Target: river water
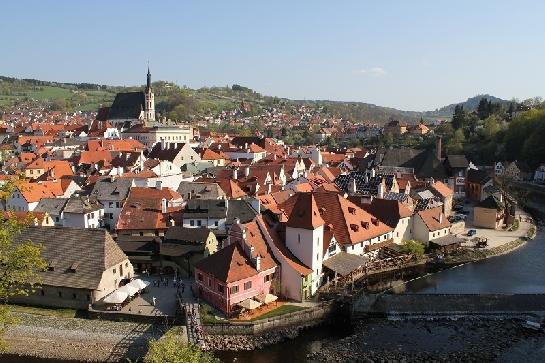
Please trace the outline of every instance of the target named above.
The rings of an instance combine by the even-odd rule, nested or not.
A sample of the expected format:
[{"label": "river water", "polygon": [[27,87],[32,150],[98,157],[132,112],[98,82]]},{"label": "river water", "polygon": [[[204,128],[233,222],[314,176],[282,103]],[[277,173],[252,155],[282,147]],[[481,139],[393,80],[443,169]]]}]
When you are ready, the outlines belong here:
[{"label": "river water", "polygon": [[406,288],[405,293],[502,293],[506,294],[527,293],[545,293],[545,232],[540,231],[536,239],[529,241],[517,250],[505,255],[494,257],[489,259],[467,264],[415,279],[405,284]]}]

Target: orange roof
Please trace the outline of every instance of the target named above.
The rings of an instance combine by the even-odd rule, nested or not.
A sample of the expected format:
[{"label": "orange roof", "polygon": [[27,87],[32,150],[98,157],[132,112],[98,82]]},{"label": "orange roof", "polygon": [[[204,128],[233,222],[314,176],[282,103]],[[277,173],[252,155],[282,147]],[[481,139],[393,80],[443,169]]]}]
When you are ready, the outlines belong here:
[{"label": "orange roof", "polygon": [[250,151],[253,153],[257,153],[266,152],[264,151],[266,150],[259,146],[254,143],[251,143],[249,146]]},{"label": "orange roof", "polygon": [[88,151],[98,151],[102,150],[117,151],[129,152],[134,151],[143,151],[147,147],[137,140],[133,139],[121,139],[123,140],[115,139],[102,139],[100,140],[88,140],[87,147]]},{"label": "orange roof", "polygon": [[129,196],[126,201],[120,214],[116,229],[121,230],[133,229],[142,230],[166,229],[168,226],[168,221],[171,216],[178,216],[182,207],[168,207],[166,213],[162,213],[162,200],[163,198],[170,202],[173,201],[181,201],[182,198],[180,194],[168,188],[159,189],[142,187],[133,187],[130,191]]},{"label": "orange roof", "polygon": [[450,223],[446,217],[443,213],[441,207],[437,207],[418,212],[418,214],[425,224],[430,231],[434,231],[445,228],[449,227]]},{"label": "orange roof", "polygon": [[39,202],[43,198],[54,198],[55,196],[52,191],[45,186],[40,184],[34,183],[21,183],[17,188],[17,189],[28,203]]},{"label": "orange roof", "polygon": [[454,193],[452,189],[451,189],[441,181],[435,181],[433,185],[432,186],[441,196],[446,197],[452,196]]},{"label": "orange roof", "polygon": [[225,158],[218,153],[217,153],[210,149],[204,149],[204,150],[201,157],[202,160],[220,160]]},{"label": "orange roof", "polygon": [[79,158],[79,163],[82,164],[93,164],[97,163],[101,161],[111,162],[112,160],[112,156],[110,152],[111,151],[102,150],[99,150],[95,151],[82,151]]},{"label": "orange roof", "polygon": [[294,256],[292,252],[288,249],[278,234],[275,228],[269,225],[264,219],[262,215],[256,217],[256,221],[257,221],[264,235],[269,237],[282,256],[286,259],[287,263],[297,271],[303,276],[306,276],[312,273],[312,269],[303,264],[298,258]]},{"label": "orange roof", "polygon": [[[255,264],[242,246],[246,245],[254,248],[254,252],[256,256],[260,256],[260,271],[265,271],[277,267],[277,264],[270,252],[267,244],[261,230],[254,219],[246,224],[236,225],[231,226],[231,231],[236,232],[231,235],[231,243],[216,253],[202,260],[197,264],[196,268],[212,275],[221,281],[228,283],[242,280],[256,275],[260,272],[256,270]],[[242,227],[246,232],[246,238],[242,241],[240,236]]]},{"label": "orange roof", "polygon": [[316,202],[312,193],[298,193],[292,197],[293,203],[289,216],[287,226],[295,228],[311,229],[315,229],[325,224],[325,223],[320,214]]},{"label": "orange roof", "polygon": [[[288,222],[288,226],[297,227],[289,222],[293,215],[298,216],[302,210],[312,211],[316,208],[323,223],[330,226],[337,241],[342,244],[353,244],[368,240],[392,231],[394,229],[381,222],[375,217],[341,196],[340,194],[331,192],[319,192],[315,191],[314,193],[299,193],[289,199],[280,206],[289,217]],[[310,194],[312,197],[313,203],[310,202]],[[301,199],[300,195],[307,194]]]}]

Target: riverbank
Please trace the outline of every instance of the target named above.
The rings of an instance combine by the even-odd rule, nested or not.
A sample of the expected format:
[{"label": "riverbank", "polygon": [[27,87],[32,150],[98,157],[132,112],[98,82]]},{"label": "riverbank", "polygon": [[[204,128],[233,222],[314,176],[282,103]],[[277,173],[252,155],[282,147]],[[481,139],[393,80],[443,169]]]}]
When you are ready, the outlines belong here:
[{"label": "riverbank", "polygon": [[323,343],[321,350],[306,356],[310,362],[382,362],[386,361],[413,362],[431,361],[438,362],[467,361],[493,361],[505,359],[513,351],[520,351],[521,361],[525,355],[540,358],[534,361],[543,361],[545,357],[545,351],[535,352],[529,349],[521,349],[522,346],[535,346],[541,343],[545,344],[545,333],[525,330],[517,320],[494,321],[484,320],[463,320],[451,321],[447,320],[433,321],[386,321],[382,320],[357,323],[356,333],[348,337]]},{"label": "riverbank", "polygon": [[286,340],[296,338],[299,334],[301,328],[295,327],[293,328],[288,328],[278,329],[274,331],[258,335],[206,335],[204,338],[204,346],[206,351],[246,351],[260,349],[273,344],[279,343]]},{"label": "riverbank", "polygon": [[164,332],[163,327],[144,323],[118,322],[72,318],[62,318],[20,313],[14,313],[20,320],[19,324],[8,329],[4,337],[8,345],[6,354],[27,357],[34,357],[85,362],[119,362],[126,358],[137,359],[141,357],[146,353],[149,340],[160,337]]}]

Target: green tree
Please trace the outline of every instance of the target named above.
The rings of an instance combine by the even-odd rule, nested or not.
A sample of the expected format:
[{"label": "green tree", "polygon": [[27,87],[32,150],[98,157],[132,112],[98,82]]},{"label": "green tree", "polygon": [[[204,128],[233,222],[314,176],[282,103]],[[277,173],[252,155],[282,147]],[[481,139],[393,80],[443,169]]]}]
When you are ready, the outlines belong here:
[{"label": "green tree", "polygon": [[424,245],[420,241],[412,240],[407,240],[405,241],[404,241],[401,247],[401,252],[408,254],[413,254],[417,256],[421,256],[424,255],[425,249]]},{"label": "green tree", "polygon": [[454,134],[450,139],[447,144],[446,148],[448,153],[451,154],[458,154],[463,153],[464,144],[465,140],[465,137],[463,132],[462,129],[457,129],[454,133]]},{"label": "green tree", "polygon": [[[7,215],[0,217],[0,335],[3,335],[6,329],[11,325],[15,324],[17,321],[10,313],[8,302],[10,297],[26,295],[33,291],[34,287],[41,282],[39,272],[44,270],[47,266],[46,261],[42,259],[41,254],[42,246],[35,244],[29,241],[17,244],[12,243],[14,238],[28,223],[28,219],[19,219],[8,211]],[[0,340],[0,349],[5,348],[4,342]]]},{"label": "green tree", "polygon": [[456,130],[464,127],[465,123],[466,114],[463,108],[463,105],[456,105],[455,108],[452,120],[452,127]]},{"label": "green tree", "polygon": [[219,360],[209,353],[201,351],[200,349],[192,345],[187,345],[183,344],[175,332],[171,331],[160,339],[149,342],[149,349],[144,359],[144,363],[219,363]]}]

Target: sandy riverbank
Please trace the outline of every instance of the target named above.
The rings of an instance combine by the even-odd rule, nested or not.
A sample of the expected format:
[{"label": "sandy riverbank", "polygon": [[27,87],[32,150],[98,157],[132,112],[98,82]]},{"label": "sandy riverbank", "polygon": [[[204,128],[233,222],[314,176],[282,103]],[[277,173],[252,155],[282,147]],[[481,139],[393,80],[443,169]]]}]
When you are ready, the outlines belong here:
[{"label": "sandy riverbank", "polygon": [[163,334],[163,327],[141,323],[117,322],[71,318],[58,318],[19,313],[15,313],[21,320],[17,326],[10,327],[4,336],[8,345],[7,354],[35,357],[94,362],[118,362],[126,358],[135,359],[141,357],[146,353],[148,340],[159,337]]}]

